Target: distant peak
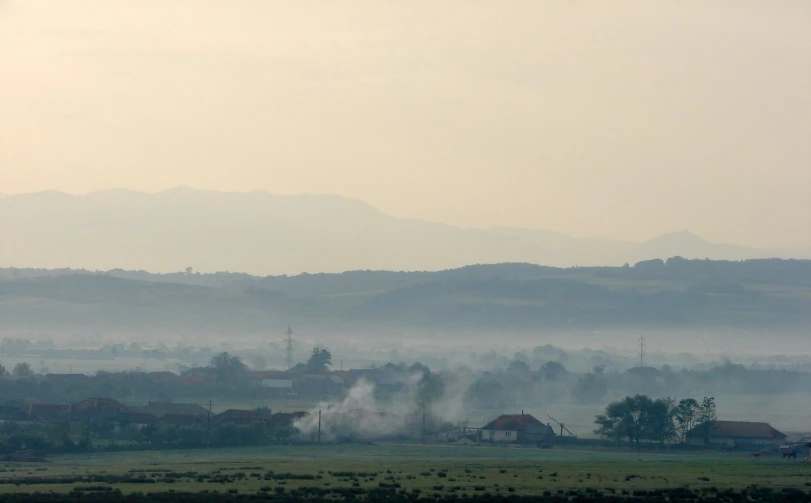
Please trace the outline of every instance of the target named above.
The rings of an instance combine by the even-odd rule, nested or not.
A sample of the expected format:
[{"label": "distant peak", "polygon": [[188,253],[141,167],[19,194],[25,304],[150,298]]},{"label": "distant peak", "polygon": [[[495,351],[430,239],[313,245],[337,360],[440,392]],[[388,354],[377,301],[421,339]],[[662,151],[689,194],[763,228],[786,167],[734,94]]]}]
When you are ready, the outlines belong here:
[{"label": "distant peak", "polygon": [[682,243],[687,242],[706,243],[706,240],[696,234],[686,230],[680,231],[663,234],[651,240],[651,241],[666,242],[680,242]]}]

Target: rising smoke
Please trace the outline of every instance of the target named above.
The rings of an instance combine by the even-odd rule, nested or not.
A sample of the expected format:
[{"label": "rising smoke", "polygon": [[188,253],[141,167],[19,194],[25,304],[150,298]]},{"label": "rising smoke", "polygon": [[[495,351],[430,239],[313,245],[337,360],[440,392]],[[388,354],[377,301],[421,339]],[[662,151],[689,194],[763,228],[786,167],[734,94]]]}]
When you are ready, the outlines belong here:
[{"label": "rising smoke", "polygon": [[400,391],[383,394],[379,393],[375,385],[365,380],[358,381],[348,392],[344,400],[321,402],[294,424],[303,437],[311,438],[318,434],[320,410],[321,439],[329,441],[354,440],[374,440],[388,438],[417,438],[423,431],[436,432],[442,424],[457,424],[464,419],[464,405],[465,395],[470,383],[457,381],[443,388],[427,402],[425,390],[426,374],[412,373],[404,377]]}]

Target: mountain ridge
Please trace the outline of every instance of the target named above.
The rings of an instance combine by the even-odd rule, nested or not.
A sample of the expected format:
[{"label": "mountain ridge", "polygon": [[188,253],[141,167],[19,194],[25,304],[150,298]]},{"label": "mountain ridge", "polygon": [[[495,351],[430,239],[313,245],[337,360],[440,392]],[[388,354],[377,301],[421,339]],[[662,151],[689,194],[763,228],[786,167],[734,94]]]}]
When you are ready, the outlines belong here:
[{"label": "mountain ridge", "polygon": [[302,272],[340,272],[350,270],[440,270],[479,263],[526,262],[559,267],[610,265],[678,255],[688,258],[733,259],[787,257],[784,252],[712,243],[691,233],[668,233],[640,244],[603,238],[578,238],[550,231],[503,227],[468,229],[441,223],[393,217],[360,200],[334,195],[277,195],[267,191],[227,192],[178,187],[152,194],[124,189],[109,189],[76,196],[56,191],[0,196],[0,232],[7,244],[0,248],[0,266],[56,268],[73,267],[92,269],[145,269],[164,272],[183,270],[188,266],[207,271],[241,271],[256,274],[294,274]]}]

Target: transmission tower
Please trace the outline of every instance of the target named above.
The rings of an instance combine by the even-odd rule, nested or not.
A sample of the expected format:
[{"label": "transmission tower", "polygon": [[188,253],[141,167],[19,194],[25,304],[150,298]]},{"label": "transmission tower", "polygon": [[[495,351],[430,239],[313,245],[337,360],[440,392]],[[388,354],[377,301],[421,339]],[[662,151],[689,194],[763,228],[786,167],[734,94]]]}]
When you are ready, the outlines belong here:
[{"label": "transmission tower", "polygon": [[284,349],[286,353],[287,365],[288,370],[292,369],[293,347],[293,341],[292,337],[294,333],[290,324],[287,330],[283,334],[287,336],[283,342],[285,345]]},{"label": "transmission tower", "polygon": [[644,359],[646,351],[646,342],[644,336],[640,336],[638,348],[639,348],[640,363],[640,367],[644,367]]}]

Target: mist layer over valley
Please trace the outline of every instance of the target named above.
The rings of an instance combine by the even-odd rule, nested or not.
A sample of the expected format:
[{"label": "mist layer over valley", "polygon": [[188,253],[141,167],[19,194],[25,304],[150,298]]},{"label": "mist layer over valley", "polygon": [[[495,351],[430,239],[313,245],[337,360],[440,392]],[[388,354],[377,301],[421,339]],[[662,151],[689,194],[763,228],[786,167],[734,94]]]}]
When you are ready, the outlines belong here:
[{"label": "mist layer over valley", "polygon": [[330,344],[351,342],[378,345],[452,345],[464,340],[467,346],[488,347],[496,337],[508,336],[510,343],[554,343],[569,347],[616,347],[628,342],[630,334],[661,334],[657,347],[671,352],[685,350],[775,352],[775,341],[785,345],[781,352],[808,350],[807,328],[811,314],[811,262],[779,259],[733,262],[674,259],[639,262],[635,266],[561,269],[524,264],[481,265],[436,272],[361,271],[333,274],[259,277],[234,273],[199,274],[192,271],[170,274],[117,270],[108,271],[0,269],[0,326],[5,334],[63,339],[92,338],[100,341],[155,340],[183,342],[189,339],[254,344],[292,323],[315,340]]}]

